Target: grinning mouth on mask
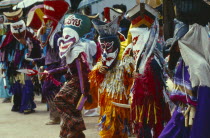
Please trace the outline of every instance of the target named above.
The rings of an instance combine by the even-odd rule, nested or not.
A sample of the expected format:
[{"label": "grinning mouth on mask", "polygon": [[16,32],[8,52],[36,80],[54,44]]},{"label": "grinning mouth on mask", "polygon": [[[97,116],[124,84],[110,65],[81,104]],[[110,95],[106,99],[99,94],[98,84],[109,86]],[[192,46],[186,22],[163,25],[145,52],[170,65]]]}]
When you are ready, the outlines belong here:
[{"label": "grinning mouth on mask", "polygon": [[117,57],[118,53],[119,50],[117,49],[113,52],[107,53],[105,50],[102,55],[102,60],[105,65],[109,67],[110,67]]},{"label": "grinning mouth on mask", "polygon": [[74,37],[69,36],[71,35],[66,35],[66,36],[59,39],[58,42],[59,48],[61,52],[65,52],[76,42],[76,38]]}]

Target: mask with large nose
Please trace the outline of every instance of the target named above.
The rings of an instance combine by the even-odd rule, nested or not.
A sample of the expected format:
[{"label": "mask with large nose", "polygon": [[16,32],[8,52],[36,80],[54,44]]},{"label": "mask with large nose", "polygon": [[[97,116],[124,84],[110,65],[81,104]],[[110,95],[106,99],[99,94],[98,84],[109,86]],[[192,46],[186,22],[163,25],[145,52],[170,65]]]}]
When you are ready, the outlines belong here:
[{"label": "mask with large nose", "polygon": [[108,37],[104,37],[100,38],[100,43],[102,51],[102,62],[104,66],[111,67],[113,66],[117,58],[119,52],[120,46],[120,42],[118,37],[116,36],[110,36]]},{"label": "mask with large nose", "polygon": [[101,46],[102,52],[102,61],[103,65],[109,67],[107,68],[112,68],[116,62],[120,49],[120,41],[117,34],[119,26],[119,19],[117,16],[112,22],[108,23],[103,22],[98,20],[94,20],[92,21],[95,29],[98,31],[100,38],[99,36],[99,41]]}]

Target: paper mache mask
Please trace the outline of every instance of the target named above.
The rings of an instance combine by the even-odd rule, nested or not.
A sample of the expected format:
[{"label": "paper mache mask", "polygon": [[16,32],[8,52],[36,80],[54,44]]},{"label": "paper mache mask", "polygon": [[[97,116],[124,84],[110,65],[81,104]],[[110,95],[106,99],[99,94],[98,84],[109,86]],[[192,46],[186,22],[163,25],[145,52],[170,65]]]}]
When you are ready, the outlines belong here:
[{"label": "paper mache mask", "polygon": [[13,35],[19,42],[21,39],[25,39],[26,33],[26,26],[24,21],[22,20],[19,21],[14,23],[12,23],[10,24],[10,28]]},{"label": "paper mache mask", "polygon": [[98,31],[100,38],[99,36],[99,41],[101,46],[102,52],[102,61],[103,65],[108,67],[111,68],[114,64],[117,59],[120,49],[120,41],[117,34],[119,26],[118,22],[119,18],[117,16],[112,22],[108,23],[103,22],[98,20],[94,20],[92,21],[95,29]]},{"label": "paper mache mask", "polygon": [[85,34],[89,32],[91,28],[91,22],[89,18],[87,16],[78,14],[69,14],[65,16],[64,26],[63,33],[62,37],[58,39],[57,44],[58,42],[59,50],[59,54],[61,58],[66,55],[67,52],[71,49],[73,45],[79,41],[80,37],[81,37]]},{"label": "paper mache mask", "polygon": [[53,41],[53,37],[57,31],[57,29],[58,25],[62,26],[61,25],[59,22],[65,14],[67,11],[69,7],[69,5],[66,1],[62,0],[45,0],[44,3],[44,16],[43,18],[44,22],[42,26],[38,31],[38,35],[41,45],[41,47],[43,47],[47,45],[49,41]]}]

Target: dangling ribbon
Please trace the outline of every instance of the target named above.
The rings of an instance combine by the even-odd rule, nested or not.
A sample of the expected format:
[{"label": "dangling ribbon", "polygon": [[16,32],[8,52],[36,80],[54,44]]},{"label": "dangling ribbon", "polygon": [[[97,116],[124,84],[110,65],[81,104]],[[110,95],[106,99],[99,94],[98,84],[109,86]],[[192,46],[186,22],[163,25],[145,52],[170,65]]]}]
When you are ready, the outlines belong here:
[{"label": "dangling ribbon", "polygon": [[53,83],[54,84],[57,86],[60,86],[62,83],[56,80],[52,75],[47,75],[49,76],[45,79],[51,80]]},{"label": "dangling ribbon", "polygon": [[77,109],[80,110],[82,110],[85,103],[87,99],[87,96],[85,96],[84,86],[84,82],[82,73],[82,69],[81,64],[79,59],[76,59],[76,64],[78,72],[79,79],[80,83],[80,87],[82,95],[81,96],[79,101],[77,105]]}]

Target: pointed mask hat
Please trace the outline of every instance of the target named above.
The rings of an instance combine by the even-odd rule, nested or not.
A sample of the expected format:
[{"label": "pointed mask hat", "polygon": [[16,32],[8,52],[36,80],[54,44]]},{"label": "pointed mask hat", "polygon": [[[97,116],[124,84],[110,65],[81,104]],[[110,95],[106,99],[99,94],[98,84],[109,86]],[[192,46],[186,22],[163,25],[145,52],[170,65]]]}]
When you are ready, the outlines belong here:
[{"label": "pointed mask hat", "polygon": [[23,14],[23,13],[22,9],[19,9],[19,10],[12,12],[5,12],[3,13],[7,18],[10,23],[9,22],[10,26],[10,29],[14,37],[19,41],[22,39],[25,39],[26,33],[26,26],[24,21],[22,20],[21,19],[21,18]]},{"label": "pointed mask hat", "polygon": [[47,45],[49,41],[50,46],[53,47],[54,43],[53,45],[54,40],[53,42],[54,35],[60,30],[62,24],[61,23],[62,18],[68,10],[68,9],[70,5],[64,0],[45,0],[44,3],[44,12],[43,21],[44,21],[42,26],[39,30],[38,32],[38,36],[40,40],[42,48],[43,47]]},{"label": "pointed mask hat", "polygon": [[91,22],[89,18],[87,16],[78,14],[69,14],[65,16],[64,26],[63,33],[62,37],[57,40],[58,44],[57,44],[59,47],[59,54],[61,58],[66,55],[67,52],[78,42],[80,37],[81,37],[85,34],[89,32],[91,27]]},{"label": "pointed mask hat", "polygon": [[108,67],[109,69],[112,68],[118,56],[120,48],[120,41],[117,34],[118,33],[119,25],[119,17],[116,17],[112,22],[108,23],[103,22],[98,20],[94,20],[92,21],[95,29],[97,30],[100,36],[99,38],[102,51],[102,61],[103,65]]}]

